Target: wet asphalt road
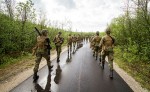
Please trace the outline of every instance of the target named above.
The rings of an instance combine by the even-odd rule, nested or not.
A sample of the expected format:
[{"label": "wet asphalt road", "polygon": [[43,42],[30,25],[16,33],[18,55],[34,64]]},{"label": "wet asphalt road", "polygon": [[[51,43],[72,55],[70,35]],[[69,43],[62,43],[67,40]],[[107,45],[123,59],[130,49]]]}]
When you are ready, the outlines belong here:
[{"label": "wet asphalt road", "polygon": [[[33,76],[30,77],[19,85],[10,91],[11,92],[50,92],[49,89],[52,92],[133,92],[130,88],[116,72],[114,72],[114,78],[112,81],[109,77],[109,71],[107,63],[105,64],[105,68],[103,71],[101,68],[97,59],[97,62],[92,55],[92,52],[90,48],[89,49],[89,44],[85,44],[82,48],[78,49],[75,54],[72,54],[72,58],[70,62],[66,62],[67,56],[67,51],[62,54],[61,55],[60,62],[60,66],[62,70],[62,72],[57,73],[59,74],[56,79],[57,79],[58,84],[57,85],[54,81],[54,77],[56,76],[56,70],[57,66],[56,59],[55,60],[54,59],[52,64],[54,65],[53,70],[51,73],[52,77],[48,76],[48,71],[47,66],[43,67],[38,73],[38,74],[40,77],[37,83],[33,83],[33,79],[32,78]],[[51,87],[50,89],[50,84],[51,83]],[[51,78],[51,82],[50,82],[50,78]]]}]

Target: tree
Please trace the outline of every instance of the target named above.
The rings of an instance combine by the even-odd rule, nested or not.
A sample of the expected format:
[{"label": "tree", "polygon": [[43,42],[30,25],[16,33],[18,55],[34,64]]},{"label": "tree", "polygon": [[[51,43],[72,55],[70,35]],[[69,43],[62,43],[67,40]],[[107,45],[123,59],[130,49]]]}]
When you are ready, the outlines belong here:
[{"label": "tree", "polygon": [[35,8],[34,10],[33,5],[34,5],[31,0],[28,0],[30,1],[26,1],[25,3],[22,2],[18,3],[17,7],[16,7],[18,14],[17,15],[17,19],[21,20],[22,25],[21,28],[20,43],[21,48],[22,52],[25,46],[23,45],[25,45],[23,41],[25,41],[25,32],[26,34],[25,30],[25,26],[26,22],[32,20],[34,17],[35,19],[35,12],[34,14]]},{"label": "tree", "polygon": [[15,5],[14,0],[6,0],[4,1],[7,9],[8,14],[10,18],[14,18],[14,12],[13,14],[14,10],[14,5],[15,7],[14,3]]},{"label": "tree", "polygon": [[39,23],[41,30],[46,26],[46,15],[44,11],[40,10],[39,15]]}]

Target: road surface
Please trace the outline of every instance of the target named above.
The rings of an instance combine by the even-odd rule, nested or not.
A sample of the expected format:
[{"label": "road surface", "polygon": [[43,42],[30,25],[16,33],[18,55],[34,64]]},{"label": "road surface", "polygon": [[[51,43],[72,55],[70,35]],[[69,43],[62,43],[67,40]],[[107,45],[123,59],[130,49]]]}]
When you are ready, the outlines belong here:
[{"label": "road surface", "polygon": [[[108,65],[109,64],[105,63],[105,68],[103,71],[101,68],[97,59],[97,62],[92,55],[92,52],[90,48],[89,49],[89,44],[85,44],[82,48],[78,49],[75,54],[72,55],[72,58],[70,62],[66,62],[67,56],[67,51],[61,54],[60,61],[60,66],[62,70],[57,78],[58,83],[57,85],[54,81],[54,77],[56,76],[56,68],[57,66],[56,59],[52,61],[53,66],[54,64],[53,70],[51,73],[52,77],[48,76],[48,70],[47,66],[44,67],[40,70],[39,70],[38,74],[40,77],[37,83],[33,83],[33,79],[32,78],[33,76],[30,77],[13,89],[9,92],[50,92],[51,89],[51,92],[133,92],[131,88],[127,85],[121,77],[114,71],[114,78],[112,81],[109,77],[109,72]],[[50,79],[51,77],[51,81],[50,83]],[[50,84],[51,82],[51,86],[50,88]]]}]

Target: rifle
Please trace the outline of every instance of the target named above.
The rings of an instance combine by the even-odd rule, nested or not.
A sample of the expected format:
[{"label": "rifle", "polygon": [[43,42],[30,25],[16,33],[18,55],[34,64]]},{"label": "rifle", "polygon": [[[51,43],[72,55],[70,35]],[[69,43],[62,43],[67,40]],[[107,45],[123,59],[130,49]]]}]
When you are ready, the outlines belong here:
[{"label": "rifle", "polygon": [[[47,43],[46,47],[47,46],[48,51],[48,55],[50,55],[50,51],[52,48],[50,45],[50,39],[48,38],[45,39]],[[42,35],[36,27],[35,26],[35,30],[38,34],[40,37]]]},{"label": "rifle", "polygon": [[36,32],[37,32],[40,37],[42,35],[36,27],[34,27]]}]

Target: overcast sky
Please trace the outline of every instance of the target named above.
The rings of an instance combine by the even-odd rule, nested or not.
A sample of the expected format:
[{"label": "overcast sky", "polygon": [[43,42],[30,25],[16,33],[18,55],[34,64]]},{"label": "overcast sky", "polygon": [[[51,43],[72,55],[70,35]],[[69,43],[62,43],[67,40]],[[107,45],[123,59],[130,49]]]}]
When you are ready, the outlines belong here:
[{"label": "overcast sky", "polygon": [[[125,1],[127,0],[32,0],[36,7],[38,11],[38,9],[42,9],[43,12],[45,12],[47,19],[51,20],[52,21],[57,21],[60,23],[64,23],[67,29],[68,27],[66,21],[71,21],[70,24],[71,26],[72,24],[72,30],[75,31],[77,31],[75,30],[85,32],[94,31],[92,32],[99,31],[104,31],[108,24],[110,24],[111,20],[116,17],[117,17],[122,14],[123,14],[123,9],[125,6]],[[16,0],[19,1],[24,1],[22,0]],[[23,0],[25,1],[27,0]]]}]

